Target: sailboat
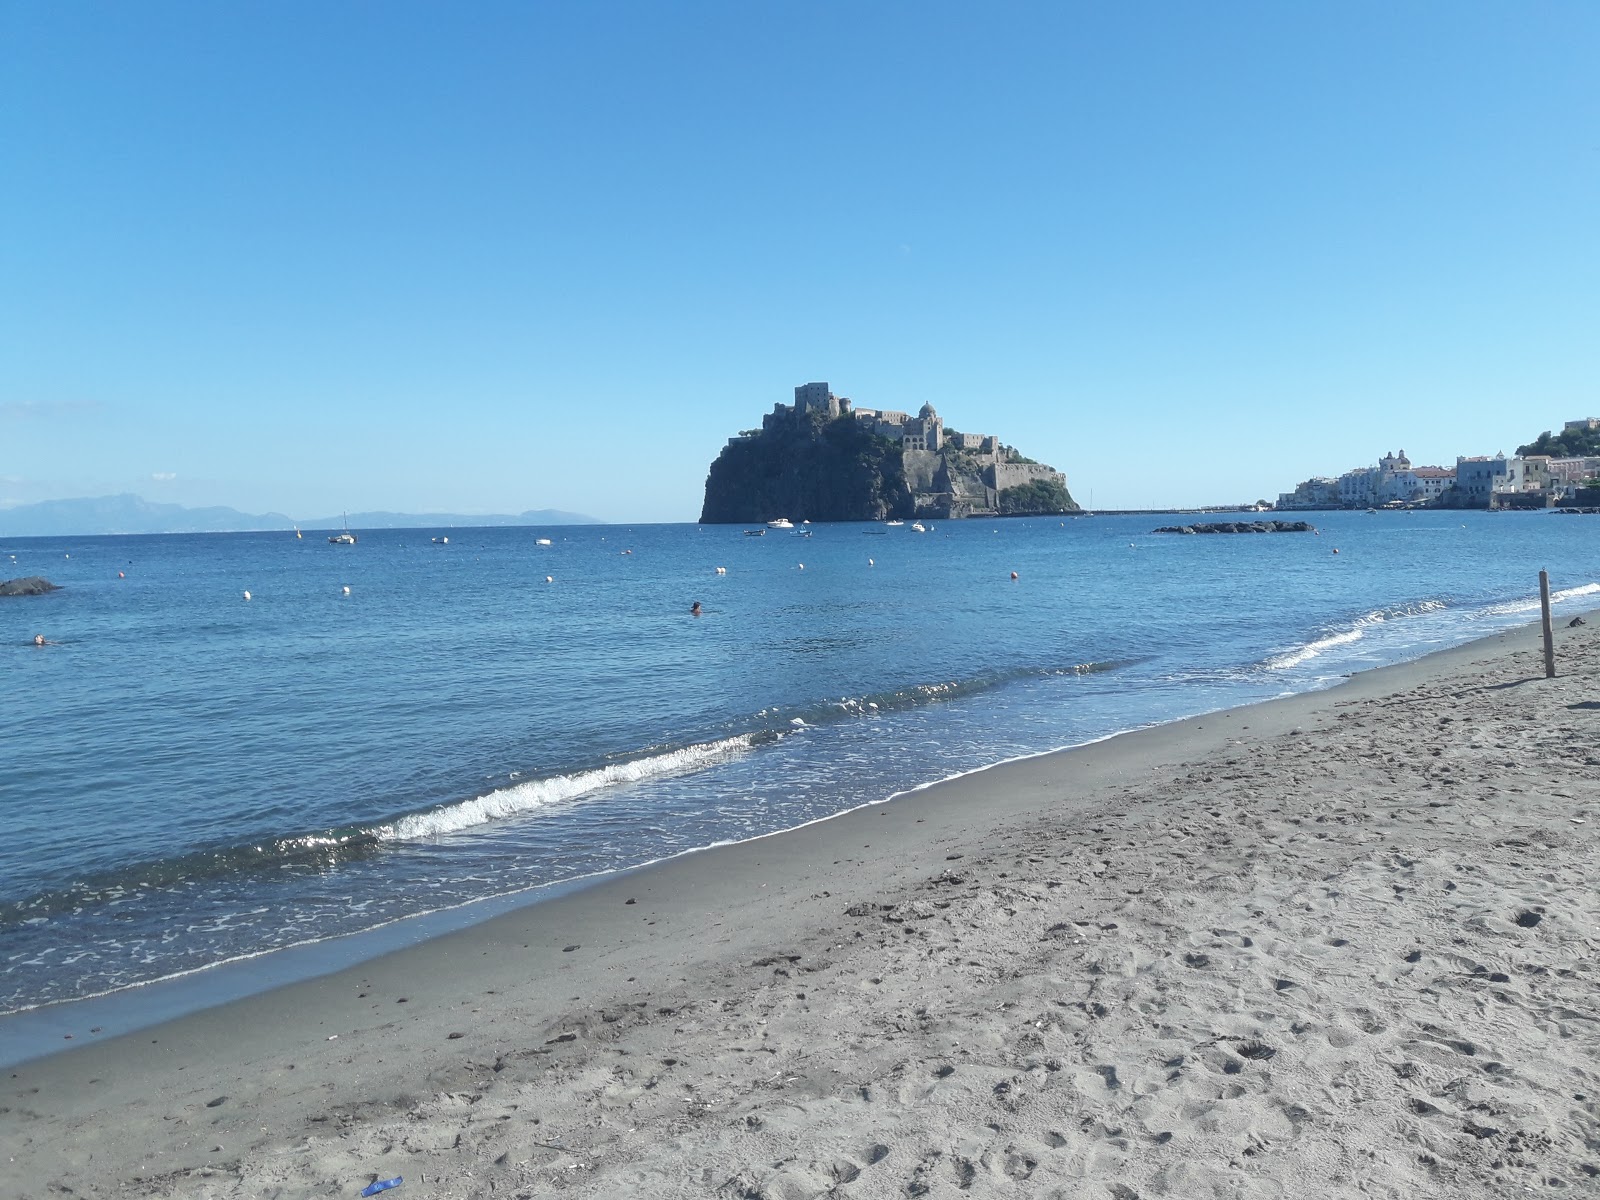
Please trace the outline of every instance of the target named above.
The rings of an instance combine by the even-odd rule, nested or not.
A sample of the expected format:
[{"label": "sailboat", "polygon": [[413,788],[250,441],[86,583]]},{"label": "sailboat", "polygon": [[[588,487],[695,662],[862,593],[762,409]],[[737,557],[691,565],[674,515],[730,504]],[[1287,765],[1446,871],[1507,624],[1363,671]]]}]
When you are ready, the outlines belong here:
[{"label": "sailboat", "polygon": [[329,544],[348,545],[353,545],[357,543],[357,537],[348,530],[348,517],[347,512],[344,516],[344,527],[342,532],[328,538]]}]

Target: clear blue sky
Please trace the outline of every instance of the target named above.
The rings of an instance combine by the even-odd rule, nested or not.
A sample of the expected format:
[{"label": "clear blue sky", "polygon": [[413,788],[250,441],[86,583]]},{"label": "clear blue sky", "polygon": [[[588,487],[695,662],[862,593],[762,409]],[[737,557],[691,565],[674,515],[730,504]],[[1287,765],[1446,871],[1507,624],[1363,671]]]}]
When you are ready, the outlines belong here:
[{"label": "clear blue sky", "polygon": [[993,433],[1065,471],[1075,496],[1103,507],[1198,504],[1269,497],[1311,473],[1337,473],[1403,446],[1419,464],[1505,449],[1569,418],[1600,414],[1600,6],[1593,3],[754,3],[73,3],[0,1],[0,504],[114,492],[310,517],[366,509],[510,512],[557,506],[625,522],[697,517],[707,466],[727,438],[811,379],[875,408],[934,404],[954,428]]}]

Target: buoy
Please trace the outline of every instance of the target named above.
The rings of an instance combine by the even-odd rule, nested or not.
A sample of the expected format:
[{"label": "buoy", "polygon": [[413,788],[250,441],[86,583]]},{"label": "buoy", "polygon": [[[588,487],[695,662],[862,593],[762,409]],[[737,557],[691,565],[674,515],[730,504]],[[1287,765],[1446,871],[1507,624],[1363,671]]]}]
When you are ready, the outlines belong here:
[{"label": "buoy", "polygon": [[805,569],[805,564],[799,562],[798,569],[802,571]]},{"label": "buoy", "polygon": [[545,578],[545,583],[553,583],[553,576],[548,576],[548,574]]},{"label": "buoy", "polygon": [[121,571],[118,572],[119,578],[125,578],[125,573]]},{"label": "buoy", "polygon": [[245,590],[242,595],[244,600],[248,601],[252,599],[251,591]]},{"label": "buoy", "polygon": [[715,573],[718,575],[726,575],[728,569],[720,566],[715,568]]},{"label": "buoy", "polygon": [[1332,553],[1336,555],[1340,553],[1338,548],[1334,548],[1332,552]]},{"label": "buoy", "polygon": [[869,556],[869,567],[875,566],[875,560]]},{"label": "buoy", "polygon": [[1019,579],[1019,573],[1013,570],[1010,574],[1010,578],[1014,581]]},{"label": "buoy", "polygon": [[342,592],[343,595],[350,595],[351,591],[350,587],[346,585],[343,587]]}]

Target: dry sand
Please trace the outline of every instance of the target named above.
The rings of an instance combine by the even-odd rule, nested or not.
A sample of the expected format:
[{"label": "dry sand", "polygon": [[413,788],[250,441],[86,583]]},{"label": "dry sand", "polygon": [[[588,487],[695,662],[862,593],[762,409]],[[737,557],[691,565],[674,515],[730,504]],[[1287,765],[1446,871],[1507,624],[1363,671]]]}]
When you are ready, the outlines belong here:
[{"label": "dry sand", "polygon": [[371,1180],[402,1176],[405,1197],[857,1197],[989,1195],[1040,1197],[1483,1197],[1553,1190],[1600,1196],[1600,995],[1595,990],[1600,809],[1600,622],[1559,633],[1562,678],[1544,680],[1533,629],[1357,677],[1334,691],[1220,713],[990,770],[785,835],[686,857],[348,970],[10,1070],[0,1089],[0,1191],[9,1196],[353,1197]]}]

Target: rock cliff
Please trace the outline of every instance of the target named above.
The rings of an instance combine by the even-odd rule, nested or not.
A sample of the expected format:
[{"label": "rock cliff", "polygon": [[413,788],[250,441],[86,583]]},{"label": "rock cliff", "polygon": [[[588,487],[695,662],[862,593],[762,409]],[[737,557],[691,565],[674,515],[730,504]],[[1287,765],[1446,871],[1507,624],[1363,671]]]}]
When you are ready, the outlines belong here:
[{"label": "rock cliff", "polygon": [[729,443],[709,468],[701,523],[751,523],[787,517],[817,521],[879,520],[913,515],[914,506],[901,461],[900,447],[889,439],[876,436],[850,419],[829,420],[815,413],[787,413],[784,420],[770,420],[763,431]]},{"label": "rock cliff", "polygon": [[763,428],[730,441],[709,468],[701,523],[754,523],[782,517],[820,521],[870,521],[921,516],[948,518],[978,515],[1017,515],[1077,511],[1061,475],[1049,467],[1027,461],[1004,446],[984,455],[956,449],[954,440],[938,450],[908,449],[846,413],[836,416],[782,407],[764,419]]}]

